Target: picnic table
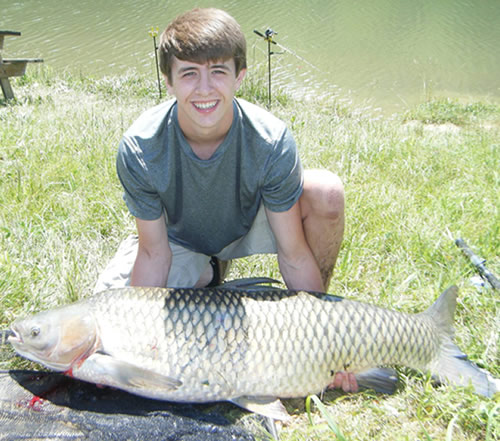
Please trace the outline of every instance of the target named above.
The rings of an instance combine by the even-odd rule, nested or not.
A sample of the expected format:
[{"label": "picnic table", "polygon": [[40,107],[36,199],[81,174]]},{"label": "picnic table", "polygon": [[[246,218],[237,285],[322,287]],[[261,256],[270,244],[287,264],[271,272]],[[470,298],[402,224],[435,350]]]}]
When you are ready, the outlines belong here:
[{"label": "picnic table", "polygon": [[36,63],[43,62],[43,59],[36,58],[16,59],[3,59],[1,54],[4,44],[4,38],[7,36],[20,36],[21,32],[16,31],[0,30],[0,83],[5,99],[13,99],[14,95],[9,78],[11,77],[24,75],[28,63]]}]

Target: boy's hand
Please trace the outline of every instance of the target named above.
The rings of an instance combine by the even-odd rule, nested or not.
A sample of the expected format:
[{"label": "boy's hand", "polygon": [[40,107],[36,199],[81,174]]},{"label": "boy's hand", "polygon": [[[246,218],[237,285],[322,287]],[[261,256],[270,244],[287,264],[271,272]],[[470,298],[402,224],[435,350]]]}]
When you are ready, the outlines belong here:
[{"label": "boy's hand", "polygon": [[358,391],[358,386],[356,378],[353,373],[345,372],[337,372],[332,383],[327,387],[332,388],[341,388],[345,393],[353,392],[353,393]]}]

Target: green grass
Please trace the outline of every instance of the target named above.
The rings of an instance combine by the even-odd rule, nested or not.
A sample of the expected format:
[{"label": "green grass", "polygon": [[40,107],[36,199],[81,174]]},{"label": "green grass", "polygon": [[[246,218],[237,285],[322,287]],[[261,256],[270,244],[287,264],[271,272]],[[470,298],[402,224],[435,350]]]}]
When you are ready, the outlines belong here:
[{"label": "green grass", "polygon": [[[470,282],[474,269],[453,242],[460,236],[481,256],[488,258],[487,267],[500,276],[500,107],[496,103],[466,102],[444,99],[431,100],[403,114],[390,117],[375,116],[326,98],[312,102],[294,99],[277,89],[271,110],[288,123],[295,135],[306,168],[325,167],[341,175],[346,191],[346,234],[329,292],[410,312],[425,310],[451,283],[459,285],[460,294],[456,316],[456,336],[458,344],[472,359],[500,378],[499,347],[500,316],[498,294],[489,289],[476,289]],[[28,69],[28,75],[13,82],[17,100],[8,103],[0,98],[0,328],[5,329],[16,317],[90,295],[97,277],[123,238],[134,230],[134,223],[124,205],[114,166],[116,147],[123,132],[142,111],[158,102],[156,81],[130,73],[118,78],[90,79],[43,69]],[[292,423],[282,428],[282,440],[334,440],[333,426],[347,440],[500,440],[498,399],[486,400],[468,390],[432,387],[427,376],[402,369],[400,391],[390,398],[366,392],[352,395],[329,392],[322,397],[326,409],[311,408],[311,425],[303,400],[288,400],[285,404],[294,417]],[[266,276],[280,278],[274,256],[254,256],[235,263],[230,277]],[[267,106],[266,77],[257,72],[246,79],[240,95]],[[0,369],[24,365],[19,360],[0,355]]]}]

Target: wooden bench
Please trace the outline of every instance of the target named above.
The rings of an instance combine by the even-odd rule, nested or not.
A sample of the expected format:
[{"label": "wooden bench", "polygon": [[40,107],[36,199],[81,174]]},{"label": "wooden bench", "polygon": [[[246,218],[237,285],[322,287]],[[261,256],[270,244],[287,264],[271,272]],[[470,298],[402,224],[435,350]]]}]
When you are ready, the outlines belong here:
[{"label": "wooden bench", "polygon": [[4,43],[4,36],[19,36],[22,34],[17,31],[8,31],[0,30],[0,83],[5,99],[14,99],[14,94],[8,77],[21,76],[25,74],[27,63],[36,63],[43,62],[43,59],[36,58],[16,59],[3,59],[1,53]]}]

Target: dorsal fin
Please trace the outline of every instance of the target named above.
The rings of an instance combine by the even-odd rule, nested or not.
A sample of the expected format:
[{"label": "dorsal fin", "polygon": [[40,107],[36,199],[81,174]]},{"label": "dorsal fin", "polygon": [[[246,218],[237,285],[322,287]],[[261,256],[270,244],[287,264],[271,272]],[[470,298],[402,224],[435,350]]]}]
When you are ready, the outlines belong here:
[{"label": "dorsal fin", "polygon": [[424,314],[428,315],[437,326],[445,330],[452,335],[453,333],[454,316],[456,307],[456,301],[458,294],[458,287],[454,285],[444,291],[440,296],[424,313]]}]

